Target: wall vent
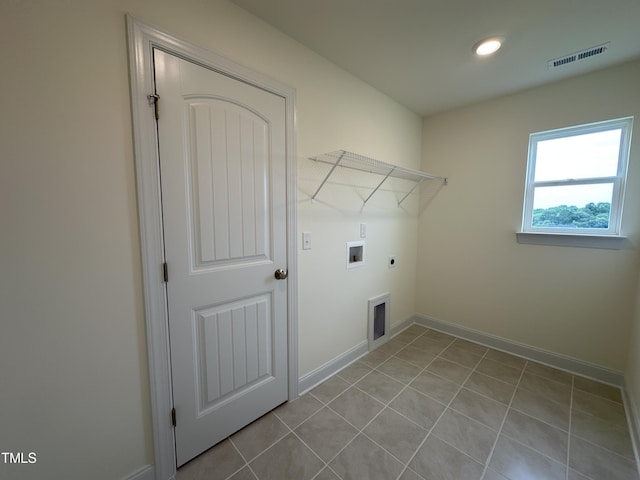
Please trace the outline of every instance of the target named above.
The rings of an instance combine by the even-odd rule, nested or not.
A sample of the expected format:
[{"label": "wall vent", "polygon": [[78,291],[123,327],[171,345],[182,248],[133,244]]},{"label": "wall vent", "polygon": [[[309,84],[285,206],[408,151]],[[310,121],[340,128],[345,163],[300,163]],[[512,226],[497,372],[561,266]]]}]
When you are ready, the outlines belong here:
[{"label": "wall vent", "polygon": [[368,300],[369,311],[368,320],[368,348],[370,352],[387,341],[390,336],[390,292]]},{"label": "wall vent", "polygon": [[610,42],[597,46],[578,52],[554,59],[548,61],[548,67],[552,69],[568,65],[569,64],[606,53],[609,48]]}]

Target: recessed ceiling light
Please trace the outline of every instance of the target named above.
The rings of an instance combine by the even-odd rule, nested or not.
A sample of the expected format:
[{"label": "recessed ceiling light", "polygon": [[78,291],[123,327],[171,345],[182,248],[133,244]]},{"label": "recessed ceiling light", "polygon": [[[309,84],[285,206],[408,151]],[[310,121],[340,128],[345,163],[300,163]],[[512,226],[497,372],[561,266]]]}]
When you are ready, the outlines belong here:
[{"label": "recessed ceiling light", "polygon": [[502,46],[503,38],[497,37],[493,37],[482,40],[474,45],[473,50],[474,53],[479,56],[485,56],[490,55],[496,52]]}]

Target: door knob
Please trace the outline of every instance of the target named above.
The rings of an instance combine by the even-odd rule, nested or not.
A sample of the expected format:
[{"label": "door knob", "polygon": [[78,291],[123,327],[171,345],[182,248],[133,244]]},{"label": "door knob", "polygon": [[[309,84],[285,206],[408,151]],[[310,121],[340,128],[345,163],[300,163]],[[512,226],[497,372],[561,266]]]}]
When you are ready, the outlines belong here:
[{"label": "door knob", "polygon": [[280,268],[276,270],[274,275],[276,279],[281,280],[283,280],[287,278],[288,276],[288,271],[289,270]]}]

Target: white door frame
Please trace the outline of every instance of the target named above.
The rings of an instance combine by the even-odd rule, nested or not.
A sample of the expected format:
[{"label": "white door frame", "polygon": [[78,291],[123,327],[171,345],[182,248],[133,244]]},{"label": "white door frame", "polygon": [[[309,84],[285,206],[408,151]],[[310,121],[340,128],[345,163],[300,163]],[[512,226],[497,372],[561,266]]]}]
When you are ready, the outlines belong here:
[{"label": "white door frame", "polygon": [[[167,310],[166,305],[166,285],[163,280],[162,265],[164,261],[163,232],[160,197],[159,161],[154,110],[146,96],[154,93],[153,48],[158,48],[283,97],[286,105],[287,265],[291,279],[288,283],[288,396],[290,401],[298,397],[298,304],[296,235],[297,227],[295,119],[295,89],[275,80],[151,26],[145,24],[128,15],[127,21],[134,145],[137,181],[137,191],[148,355],[155,469],[155,480],[169,480],[175,476],[176,470],[174,431],[171,422],[172,397]],[[162,98],[158,106],[162,113]]]}]

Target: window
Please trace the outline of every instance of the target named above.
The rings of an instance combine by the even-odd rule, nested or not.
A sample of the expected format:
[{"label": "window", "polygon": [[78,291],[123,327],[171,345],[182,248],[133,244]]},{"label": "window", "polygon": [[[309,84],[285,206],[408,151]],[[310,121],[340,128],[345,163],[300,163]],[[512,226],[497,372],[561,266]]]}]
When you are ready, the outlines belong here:
[{"label": "window", "polygon": [[526,233],[550,233],[570,235],[620,235],[622,204],[629,152],[633,117],[619,119],[531,134],[530,139],[524,205],[522,231]]}]

